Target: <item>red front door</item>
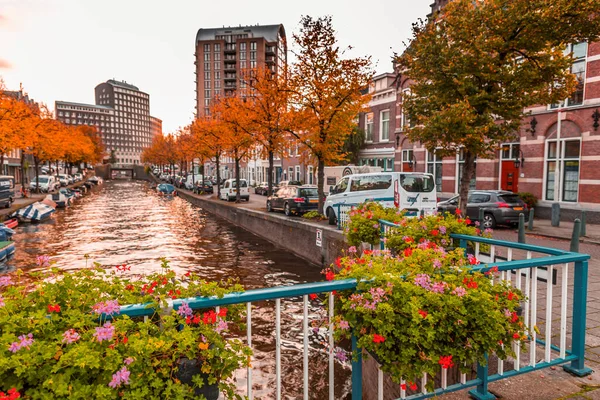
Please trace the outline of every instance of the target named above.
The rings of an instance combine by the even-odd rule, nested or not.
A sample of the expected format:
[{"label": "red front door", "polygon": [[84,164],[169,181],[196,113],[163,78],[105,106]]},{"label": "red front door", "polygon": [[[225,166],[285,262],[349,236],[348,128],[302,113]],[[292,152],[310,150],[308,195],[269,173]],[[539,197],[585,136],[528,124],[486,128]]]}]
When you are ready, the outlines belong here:
[{"label": "red front door", "polygon": [[514,161],[510,160],[501,161],[502,163],[501,189],[518,193],[518,187],[519,169],[514,166]]}]

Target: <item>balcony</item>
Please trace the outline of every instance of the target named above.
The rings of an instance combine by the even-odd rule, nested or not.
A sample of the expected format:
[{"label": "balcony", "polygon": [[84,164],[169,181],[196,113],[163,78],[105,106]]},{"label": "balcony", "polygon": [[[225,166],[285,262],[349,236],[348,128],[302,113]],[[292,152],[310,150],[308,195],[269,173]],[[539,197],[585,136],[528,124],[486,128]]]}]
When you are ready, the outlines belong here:
[{"label": "balcony", "polygon": [[224,53],[227,54],[231,54],[231,53],[235,54],[236,50],[236,45],[235,43],[233,44],[226,44],[224,47]]},{"label": "balcony", "polygon": [[224,71],[227,72],[235,72],[236,70],[236,64],[235,62],[231,63],[232,62],[228,63],[226,62],[224,65]]},{"label": "balcony", "polygon": [[273,56],[268,56],[265,58],[265,62],[268,64],[271,64],[276,62],[276,58]]},{"label": "balcony", "polygon": [[274,47],[276,46],[266,46],[266,50],[265,51],[266,55],[275,55],[276,48]]},{"label": "balcony", "polygon": [[235,73],[227,73],[226,75],[225,73],[224,80],[227,81],[235,81],[237,78]]}]

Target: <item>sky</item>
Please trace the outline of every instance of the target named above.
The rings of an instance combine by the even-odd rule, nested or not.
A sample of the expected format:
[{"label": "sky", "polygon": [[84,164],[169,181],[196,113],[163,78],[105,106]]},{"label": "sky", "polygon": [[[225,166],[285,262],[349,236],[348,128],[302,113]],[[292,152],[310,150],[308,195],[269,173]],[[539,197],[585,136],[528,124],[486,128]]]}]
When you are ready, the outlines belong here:
[{"label": "sky", "polygon": [[192,121],[195,103],[194,64],[195,36],[198,29],[227,26],[284,24],[290,48],[294,48],[292,33],[297,32],[302,15],[317,17],[331,15],[340,47],[352,46],[349,56],[371,56],[376,73],[392,72],[391,57],[405,48],[404,43],[411,37],[411,24],[428,13],[433,0],[378,0],[364,1],[350,0],[256,1],[155,0],[0,0],[0,76],[9,90],[16,90],[22,84],[26,92],[37,101],[45,103],[52,109],[56,100],[94,104],[94,86],[109,79],[123,80],[135,85],[150,95],[150,114],[163,120],[163,132],[168,133]]}]

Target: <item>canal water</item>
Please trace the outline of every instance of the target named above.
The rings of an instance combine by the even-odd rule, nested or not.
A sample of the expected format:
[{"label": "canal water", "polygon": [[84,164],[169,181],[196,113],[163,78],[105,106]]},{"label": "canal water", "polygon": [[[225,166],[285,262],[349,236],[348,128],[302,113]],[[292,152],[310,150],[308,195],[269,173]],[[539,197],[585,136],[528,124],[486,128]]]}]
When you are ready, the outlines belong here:
[{"label": "canal water", "polygon": [[[67,270],[81,269],[95,262],[105,265],[128,264],[133,275],[160,271],[160,257],[167,257],[173,270],[178,273],[194,271],[207,280],[237,278],[247,289],[318,281],[322,279],[319,268],[268,242],[204,211],[179,198],[160,198],[146,183],[128,180],[106,181],[67,210],[57,210],[52,219],[40,224],[23,224],[17,227],[14,237],[18,253],[5,267],[9,269],[36,270],[35,260],[37,255],[49,255],[57,267]],[[253,346],[255,354],[253,365],[254,396],[264,399],[274,398],[275,376],[274,349],[275,342],[273,301],[257,305],[253,313]],[[282,362],[283,394],[288,398],[300,398],[302,391],[302,303],[298,300],[282,301]],[[322,344],[326,339],[322,331],[310,331],[311,398],[327,398],[327,361]],[[336,363],[336,398],[342,398],[348,383],[348,364]],[[315,304],[311,304],[311,319],[323,318],[323,309]],[[245,371],[237,376],[240,389],[245,388]]]}]

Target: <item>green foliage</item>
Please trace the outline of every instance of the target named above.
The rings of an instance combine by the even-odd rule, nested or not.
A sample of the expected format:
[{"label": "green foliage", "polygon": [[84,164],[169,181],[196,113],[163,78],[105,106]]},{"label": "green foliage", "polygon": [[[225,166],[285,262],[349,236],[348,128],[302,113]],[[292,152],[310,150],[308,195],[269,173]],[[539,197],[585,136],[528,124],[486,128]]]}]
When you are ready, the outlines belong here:
[{"label": "green foliage", "polygon": [[346,155],[346,161],[354,164],[358,165],[359,157],[359,153],[363,146],[365,142],[365,134],[364,130],[357,126],[355,126],[349,136],[345,140],[343,145],[342,150]]},{"label": "green foliage", "polygon": [[[360,282],[356,292],[345,291],[337,294],[335,304],[336,308],[335,333],[337,339],[348,339],[353,331],[359,333],[358,345],[375,357],[385,372],[398,384],[402,379],[416,383],[425,373],[432,376],[453,364],[464,370],[476,361],[485,363],[485,353],[496,353],[502,360],[514,355],[511,344],[515,340],[526,340],[527,330],[517,312],[522,293],[505,282],[491,282],[490,275],[497,274],[497,268],[479,268],[477,260],[472,256],[465,256],[463,248],[446,253],[442,248],[429,244],[413,244],[395,258],[387,252],[365,251],[360,257],[352,247],[351,253],[337,262],[341,269],[334,279],[356,278]],[[429,390],[433,389],[433,379],[428,379]]]},{"label": "green foliage", "polygon": [[327,218],[317,211],[310,211],[303,214],[302,217],[303,218],[311,220],[323,220]]},{"label": "green foliage", "polygon": [[116,154],[114,149],[112,149],[110,153],[110,156],[108,160],[108,163],[112,164],[116,164],[117,162]]},{"label": "green foliage", "polygon": [[492,157],[500,145],[518,137],[525,108],[538,104],[552,104],[561,102],[575,90],[577,83],[569,68],[572,61],[571,55],[563,52],[568,44],[596,40],[600,34],[600,0],[555,0],[550,8],[547,0],[489,0],[475,2],[471,0],[453,0],[446,5],[428,21],[421,21],[413,25],[413,38],[404,53],[396,59],[398,71],[402,71],[402,79],[411,78],[411,95],[404,97],[402,106],[412,123],[406,134],[413,143],[418,142],[442,156],[454,154],[460,146],[465,150],[464,183],[460,191],[462,203],[466,203],[469,182],[474,168],[475,157],[483,158]]},{"label": "green foliage", "polygon": [[393,208],[385,208],[380,203],[374,202],[365,202],[354,208],[349,213],[349,221],[344,231],[346,235],[347,242],[353,246],[357,246],[363,243],[368,243],[374,245],[380,244],[381,232],[379,220],[383,220],[391,222],[399,222],[403,217],[403,212]]},{"label": "green foliage", "polygon": [[[0,392],[16,387],[26,399],[147,399],[151,398],[194,399],[194,387],[217,383],[227,399],[236,398],[231,378],[235,370],[248,364],[252,351],[239,340],[226,338],[228,331],[242,329],[243,305],[222,309],[218,317],[213,311],[197,312],[188,318],[175,311],[155,311],[145,323],[143,319],[116,315],[111,322],[108,314],[94,313],[94,308],[101,310],[105,301],[117,301],[119,305],[143,303],[156,310],[167,305],[168,299],[202,296],[214,296],[221,297],[227,293],[243,291],[243,287],[235,282],[205,282],[194,274],[178,277],[163,261],[164,270],[145,277],[133,278],[122,273],[128,268],[122,265],[108,271],[98,267],[70,273],[55,269],[48,273],[34,273],[27,276],[20,272],[0,283]],[[195,360],[203,373],[194,377],[194,386],[182,383],[175,377],[181,359]],[[116,373],[125,367],[130,372],[128,383],[122,383],[115,388],[109,386]],[[22,343],[18,336],[31,334],[34,341],[13,352],[8,349],[16,343]],[[105,340],[99,341],[98,329],[106,329],[110,321],[115,331]],[[70,333],[78,338],[70,342],[65,339]]]},{"label": "green foliage", "polygon": [[518,195],[527,205],[528,208],[534,208],[537,204],[538,198],[533,194],[529,192],[519,192]]}]

